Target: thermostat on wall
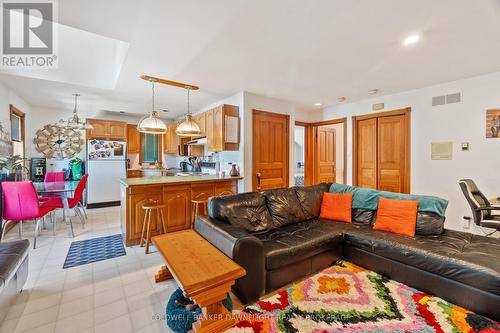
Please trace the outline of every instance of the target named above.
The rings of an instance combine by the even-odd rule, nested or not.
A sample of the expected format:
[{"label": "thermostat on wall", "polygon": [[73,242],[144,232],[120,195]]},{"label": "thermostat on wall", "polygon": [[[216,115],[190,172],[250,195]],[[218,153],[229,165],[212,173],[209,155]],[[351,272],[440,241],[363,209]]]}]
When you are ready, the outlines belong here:
[{"label": "thermostat on wall", "polygon": [[469,151],[469,142],[463,142],[462,144],[461,142],[461,147],[462,151]]}]

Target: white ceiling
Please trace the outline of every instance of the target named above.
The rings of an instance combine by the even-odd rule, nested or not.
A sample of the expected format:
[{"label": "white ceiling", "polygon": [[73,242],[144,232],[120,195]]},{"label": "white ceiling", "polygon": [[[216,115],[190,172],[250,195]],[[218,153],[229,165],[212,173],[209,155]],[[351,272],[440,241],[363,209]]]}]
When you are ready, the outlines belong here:
[{"label": "white ceiling", "polygon": [[[149,109],[151,92],[150,84],[138,78],[142,73],[197,85],[202,89],[192,94],[192,102],[195,110],[242,90],[291,101],[304,108],[317,109],[313,105],[319,101],[325,106],[337,104],[337,97],[346,96],[350,102],[368,97],[367,91],[377,87],[383,95],[500,70],[500,0],[438,0],[403,1],[399,0],[316,0],[312,1],[294,0],[149,0],[145,1],[123,0],[59,0],[59,24],[84,31],[74,35],[76,41],[59,46],[61,56],[59,70],[0,74],[0,80],[13,89],[31,105],[54,108],[72,108],[72,92],[80,92],[83,107],[138,113]],[[157,108],[170,110],[170,117],[185,113],[186,95],[182,89],[157,86]],[[410,46],[402,46],[403,39],[414,32],[421,35],[420,43]],[[109,53],[116,48],[123,52],[123,57],[114,57]]]}]

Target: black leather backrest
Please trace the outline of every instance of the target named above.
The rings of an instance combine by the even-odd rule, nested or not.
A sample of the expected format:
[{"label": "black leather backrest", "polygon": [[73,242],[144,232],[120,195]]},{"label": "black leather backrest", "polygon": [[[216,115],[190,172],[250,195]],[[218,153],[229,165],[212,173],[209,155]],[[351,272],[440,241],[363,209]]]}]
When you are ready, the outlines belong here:
[{"label": "black leather backrest", "polygon": [[303,221],[306,219],[300,203],[293,188],[284,188],[282,189],[278,189],[268,190],[263,193],[266,198],[266,203],[272,218],[272,228],[278,228],[285,225]]},{"label": "black leather backrest", "polygon": [[445,217],[440,216],[437,214],[430,212],[418,212],[417,214],[415,235],[441,235],[444,231],[444,225]]},{"label": "black leather backrest", "polygon": [[474,219],[475,224],[479,225],[482,220],[491,214],[487,211],[482,212],[475,210],[478,208],[491,206],[488,200],[477,187],[473,180],[469,179],[461,179],[459,182],[460,187],[467,201],[471,207]]},{"label": "black leather backrest", "polygon": [[356,223],[360,223],[364,224],[369,225],[373,224],[376,211],[368,209],[360,208],[353,208],[352,211],[352,221]]},{"label": "black leather backrest", "polygon": [[266,198],[260,193],[251,192],[233,195],[213,197],[208,200],[208,213],[210,217],[222,221],[227,222],[251,232],[259,232],[267,230],[272,227],[272,219],[266,204]]},{"label": "black leather backrest", "polygon": [[327,183],[316,184],[318,185],[306,186],[301,186],[293,187],[295,191],[305,216],[305,219],[310,219],[319,217],[320,213],[321,205],[322,201],[323,193],[328,191],[329,187]]}]

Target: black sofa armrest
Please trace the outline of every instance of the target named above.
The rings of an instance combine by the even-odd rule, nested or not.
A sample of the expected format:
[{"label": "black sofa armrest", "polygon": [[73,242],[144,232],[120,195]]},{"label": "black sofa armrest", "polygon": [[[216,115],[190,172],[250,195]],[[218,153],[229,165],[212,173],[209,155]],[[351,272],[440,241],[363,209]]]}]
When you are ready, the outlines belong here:
[{"label": "black sofa armrest", "polygon": [[213,219],[207,216],[201,216],[196,219],[194,226],[195,231],[197,232],[227,256],[244,268],[247,275],[237,280],[233,289],[242,302],[246,304],[256,300],[265,294],[265,286],[266,272],[263,245],[261,241],[244,230],[228,223]]}]

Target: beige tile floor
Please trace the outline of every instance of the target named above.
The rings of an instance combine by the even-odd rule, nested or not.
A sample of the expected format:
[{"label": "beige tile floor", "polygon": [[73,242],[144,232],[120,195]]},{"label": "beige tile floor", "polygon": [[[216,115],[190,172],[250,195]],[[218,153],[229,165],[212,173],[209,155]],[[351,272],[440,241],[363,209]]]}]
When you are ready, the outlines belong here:
[{"label": "beige tile floor", "polygon": [[[18,295],[16,304],[11,307],[6,318],[0,325],[0,333],[23,332],[87,332],[104,333],[149,332],[170,332],[164,321],[152,319],[155,314],[163,315],[169,296],[177,287],[174,281],[155,283],[154,276],[163,261],[159,253],[144,254],[144,249],[137,246],[125,248],[128,255],[68,269],[62,269],[66,255],[72,241],[120,233],[119,207],[88,210],[88,221],[84,229],[80,224],[78,218],[73,217],[75,232],[75,239],[68,236],[66,226],[59,221],[56,237],[52,233],[52,226],[48,225],[37,240],[37,250],[30,249],[29,266],[29,276],[23,292]],[[33,222],[29,221],[24,224],[24,237],[32,241],[33,229]],[[18,231],[16,226],[6,236],[6,240],[18,238]]]}]

